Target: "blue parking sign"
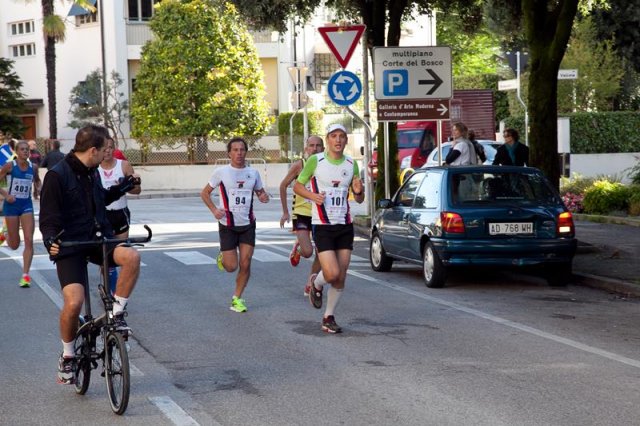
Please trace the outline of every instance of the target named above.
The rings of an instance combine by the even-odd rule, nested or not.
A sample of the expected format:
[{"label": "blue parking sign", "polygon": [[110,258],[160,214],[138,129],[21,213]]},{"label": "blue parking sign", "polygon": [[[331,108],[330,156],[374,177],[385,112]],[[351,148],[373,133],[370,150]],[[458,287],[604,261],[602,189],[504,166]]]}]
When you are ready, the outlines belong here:
[{"label": "blue parking sign", "polygon": [[409,92],[409,87],[408,70],[404,69],[398,70],[387,70],[383,71],[383,90],[384,96],[407,96]]}]

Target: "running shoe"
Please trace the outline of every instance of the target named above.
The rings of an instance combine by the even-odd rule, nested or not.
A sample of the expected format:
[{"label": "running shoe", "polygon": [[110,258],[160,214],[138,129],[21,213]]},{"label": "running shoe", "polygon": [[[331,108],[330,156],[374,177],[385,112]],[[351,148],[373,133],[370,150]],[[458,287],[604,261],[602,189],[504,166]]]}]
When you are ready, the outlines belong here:
[{"label": "running shoe", "polygon": [[19,282],[19,286],[22,288],[29,288],[31,280],[29,275],[25,274],[24,274],[20,280]]},{"label": "running shoe", "polygon": [[219,252],[218,256],[216,261],[218,269],[221,271],[225,270],[224,269],[223,261],[223,257],[222,252]]},{"label": "running shoe", "polygon": [[322,330],[325,332],[333,334],[339,333],[343,332],[340,326],[338,326],[333,315],[331,315],[322,319]]},{"label": "running shoe", "polygon": [[6,240],[6,237],[4,229],[3,228],[1,232],[0,230],[0,246],[3,245]]},{"label": "running shoe", "polygon": [[315,279],[317,276],[316,272],[309,277],[309,279],[306,284],[304,290],[304,296],[307,297],[308,297],[311,290],[311,284]]},{"label": "running shoe", "polygon": [[291,265],[295,267],[299,264],[301,256],[299,249],[299,243],[296,241],[291,252],[289,257]]},{"label": "running shoe", "polygon": [[310,281],[311,287],[310,285],[309,299],[312,306],[319,310],[322,306],[322,297],[323,293],[322,289],[320,290],[317,289],[314,284],[315,280],[315,276],[314,275]]},{"label": "running shoe", "polygon": [[247,311],[247,307],[246,307],[244,299],[239,298],[233,295],[231,304],[230,309],[231,310],[235,312],[242,313]]},{"label": "running shoe", "polygon": [[70,385],[74,384],[74,375],[76,367],[76,362],[75,357],[64,357],[63,354],[60,354],[58,362],[58,366],[57,383],[66,385]]},{"label": "running shoe", "polygon": [[131,329],[128,325],[124,318],[127,314],[126,310],[113,315],[114,322],[114,326],[115,330],[130,333]]}]

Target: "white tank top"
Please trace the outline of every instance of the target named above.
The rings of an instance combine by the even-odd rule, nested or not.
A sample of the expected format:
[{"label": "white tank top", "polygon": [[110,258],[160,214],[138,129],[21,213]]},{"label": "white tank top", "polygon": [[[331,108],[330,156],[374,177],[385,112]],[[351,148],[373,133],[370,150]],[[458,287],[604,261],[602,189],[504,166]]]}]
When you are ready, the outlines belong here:
[{"label": "white tank top", "polygon": [[[119,183],[123,180],[125,176],[122,167],[122,160],[116,158],[116,163],[114,168],[110,169],[105,169],[101,166],[98,167],[102,184],[105,189],[109,189],[110,187]],[[127,207],[127,200],[126,196],[122,196],[121,198],[115,201],[106,207],[108,211],[109,210],[118,210],[123,209]]]}]

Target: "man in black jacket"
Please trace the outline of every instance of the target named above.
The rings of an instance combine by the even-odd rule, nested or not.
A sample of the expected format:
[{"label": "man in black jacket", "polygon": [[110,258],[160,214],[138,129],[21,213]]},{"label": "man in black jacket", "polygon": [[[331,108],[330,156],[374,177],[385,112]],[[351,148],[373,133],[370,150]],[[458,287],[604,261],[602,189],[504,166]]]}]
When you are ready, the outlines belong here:
[{"label": "man in black jacket", "polygon": [[527,166],[529,163],[529,148],[525,145],[519,142],[519,135],[516,129],[508,128],[503,131],[503,136],[505,143],[498,148],[492,165],[504,165]]},{"label": "man in black jacket", "polygon": [[[64,352],[59,356],[58,383],[72,385],[75,365],[74,339],[84,299],[84,287],[87,283],[87,257],[93,263],[102,264],[101,247],[89,248],[60,247],[58,240],[79,241],[89,241],[96,238],[97,233],[112,237],[112,229],[106,217],[106,205],[118,199],[131,189],[138,177],[132,176],[107,191],[102,186],[97,167],[102,160],[108,134],[106,128],[93,125],[82,128],[78,131],[74,148],[65,158],[49,170],[45,176],[41,196],[39,224],[45,246],[56,265],[64,302],[60,317],[60,331]],[[109,265],[122,267],[116,289],[113,313],[118,329],[129,330],[124,318],[126,304],[139,275],[140,259],[138,252],[130,247],[118,246],[109,253]]]},{"label": "man in black jacket", "polygon": [[60,140],[50,140],[50,146],[51,150],[45,155],[43,160],[41,164],[41,167],[49,169],[53,168],[56,164],[64,158],[64,154],[60,150]]}]

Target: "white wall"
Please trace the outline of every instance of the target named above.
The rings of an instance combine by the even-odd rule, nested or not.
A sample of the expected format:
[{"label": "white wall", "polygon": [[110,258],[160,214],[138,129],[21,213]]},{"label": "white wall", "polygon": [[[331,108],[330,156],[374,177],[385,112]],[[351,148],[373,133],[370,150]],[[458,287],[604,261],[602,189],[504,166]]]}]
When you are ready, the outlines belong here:
[{"label": "white wall", "polygon": [[588,177],[608,176],[621,178],[623,183],[630,183],[630,179],[628,175],[629,169],[640,162],[640,153],[610,153],[606,154],[571,154],[570,159],[570,171],[572,176],[575,173]]}]

